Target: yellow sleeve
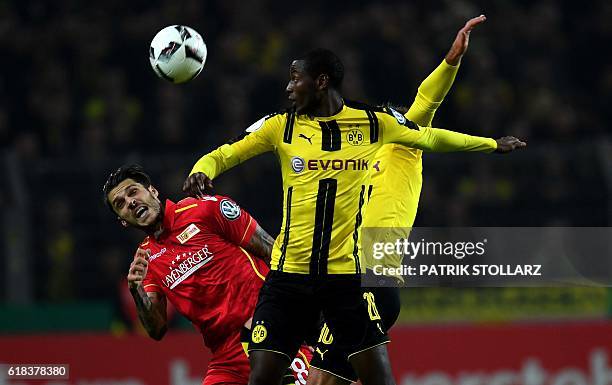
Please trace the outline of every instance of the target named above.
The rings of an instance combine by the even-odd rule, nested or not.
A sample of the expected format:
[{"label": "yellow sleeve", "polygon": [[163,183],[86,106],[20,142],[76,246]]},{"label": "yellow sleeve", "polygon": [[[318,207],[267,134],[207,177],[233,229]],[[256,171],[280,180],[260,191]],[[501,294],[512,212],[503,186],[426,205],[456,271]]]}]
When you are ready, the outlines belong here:
[{"label": "yellow sleeve", "polygon": [[460,65],[453,66],[444,61],[422,82],[418,89],[416,97],[405,116],[410,120],[422,126],[430,126],[436,111],[443,101],[452,86],[458,71]]},{"label": "yellow sleeve", "polygon": [[493,152],[497,147],[497,143],[494,139],[468,135],[447,130],[429,127],[425,126],[421,127],[408,120],[397,111],[390,110],[394,116],[384,113],[377,113],[381,127],[383,143],[395,143],[431,152],[454,152],[458,151],[465,152],[469,151],[486,152]]},{"label": "yellow sleeve", "polygon": [[262,118],[247,129],[247,135],[240,140],[231,144],[225,144],[200,158],[195,164],[189,175],[199,172],[206,174],[210,179],[214,179],[219,175],[237,165],[257,155],[267,152],[275,150],[279,135],[282,129],[282,123],[287,115],[274,115],[274,116]]}]

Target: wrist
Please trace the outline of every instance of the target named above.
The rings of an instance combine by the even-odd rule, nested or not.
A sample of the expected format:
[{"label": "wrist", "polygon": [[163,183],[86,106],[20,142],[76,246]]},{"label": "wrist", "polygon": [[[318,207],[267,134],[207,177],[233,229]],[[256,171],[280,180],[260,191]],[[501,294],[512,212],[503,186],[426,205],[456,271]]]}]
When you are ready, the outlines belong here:
[{"label": "wrist", "polygon": [[128,282],[128,287],[131,292],[135,293],[140,289],[138,288],[142,287],[142,282]]},{"label": "wrist", "polygon": [[447,54],[445,58],[446,65],[447,64],[451,66],[456,67],[460,64],[463,55],[459,55],[459,56]]}]

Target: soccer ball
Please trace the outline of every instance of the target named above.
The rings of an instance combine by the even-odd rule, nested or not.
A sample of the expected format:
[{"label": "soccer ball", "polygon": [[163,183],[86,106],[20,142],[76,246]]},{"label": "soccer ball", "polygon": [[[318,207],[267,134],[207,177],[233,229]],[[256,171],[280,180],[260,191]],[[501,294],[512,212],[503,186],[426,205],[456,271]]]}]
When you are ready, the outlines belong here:
[{"label": "soccer ball", "polygon": [[151,43],[149,53],[150,64],[158,77],[162,78],[174,83],[183,83],[191,80],[198,76],[203,68],[207,54],[207,48],[200,34],[190,27],[179,25],[174,25],[164,28],[156,34]]}]

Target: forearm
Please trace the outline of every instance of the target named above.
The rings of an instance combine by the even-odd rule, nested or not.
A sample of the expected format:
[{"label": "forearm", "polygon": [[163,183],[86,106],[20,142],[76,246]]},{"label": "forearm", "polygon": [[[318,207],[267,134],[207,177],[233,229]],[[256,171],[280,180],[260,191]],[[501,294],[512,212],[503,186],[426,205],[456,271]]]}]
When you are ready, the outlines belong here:
[{"label": "forearm", "polygon": [[430,103],[439,105],[444,99],[450,90],[458,72],[459,65],[454,66],[449,64],[444,59],[439,65],[421,84],[418,89],[418,95],[424,100]]},{"label": "forearm", "polygon": [[249,252],[269,263],[271,259],[271,255],[274,242],[274,239],[262,228],[258,225],[246,248]]},{"label": "forearm", "polygon": [[497,148],[497,143],[494,139],[490,138],[468,135],[438,128],[422,127],[422,134],[413,147],[419,148],[425,151],[436,152],[494,152]]},{"label": "forearm", "polygon": [[214,179],[216,177],[239,163],[239,159],[235,152],[233,145],[226,144],[207,154],[200,158],[195,164],[189,175],[199,172],[206,174],[210,179]]},{"label": "forearm", "polygon": [[150,337],[156,340],[160,340],[166,332],[167,328],[166,320],[164,316],[151,300],[145,291],[143,285],[139,285],[135,288],[129,288],[137,308],[137,313],[141,323]]},{"label": "forearm", "polygon": [[430,126],[434,116],[437,110],[452,86],[459,67],[449,65],[445,60],[420,84],[416,97],[405,116],[410,120],[422,126]]}]

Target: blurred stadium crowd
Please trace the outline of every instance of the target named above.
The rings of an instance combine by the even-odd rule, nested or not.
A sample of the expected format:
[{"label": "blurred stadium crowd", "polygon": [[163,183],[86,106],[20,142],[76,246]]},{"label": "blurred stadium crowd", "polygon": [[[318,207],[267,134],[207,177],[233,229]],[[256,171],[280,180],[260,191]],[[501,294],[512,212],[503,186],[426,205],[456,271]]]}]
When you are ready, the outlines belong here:
[{"label": "blurred stadium crowd", "polygon": [[[536,226],[553,225],[602,226],[611,225],[609,150],[612,95],[612,64],[599,54],[612,42],[612,2],[502,1],[482,2],[458,0],[438,2],[332,2],[316,0],[303,5],[276,1],[121,1],[89,2],[63,1],[0,2],[0,40],[3,68],[0,78],[0,132],[3,178],[0,194],[4,215],[3,250],[14,250],[0,257],[0,274],[9,277],[15,268],[25,280],[25,301],[116,300],[121,278],[125,276],[139,234],[122,231],[102,203],[101,187],[109,172],[124,162],[139,162],[149,170],[164,195],[179,200],[181,183],[195,160],[202,154],[233,137],[261,116],[287,106],[284,92],[290,60],[310,48],[322,45],[336,51],[346,64],[345,96],[375,104],[387,102],[410,105],[420,81],[440,62],[465,20],[484,12],[489,20],[474,32],[453,90],[438,112],[434,126],[487,136],[515,135],[529,141],[528,151],[506,157],[475,155],[425,155],[425,181],[418,224],[422,226]],[[188,25],[202,33],[210,53],[203,73],[189,85],[175,86],[155,77],[148,64],[148,43],[162,26],[179,23]],[[279,228],[282,196],[279,171],[273,156],[265,156],[218,179],[217,192],[233,196],[274,235]],[[0,299],[16,300],[8,281],[0,290]]]}]

